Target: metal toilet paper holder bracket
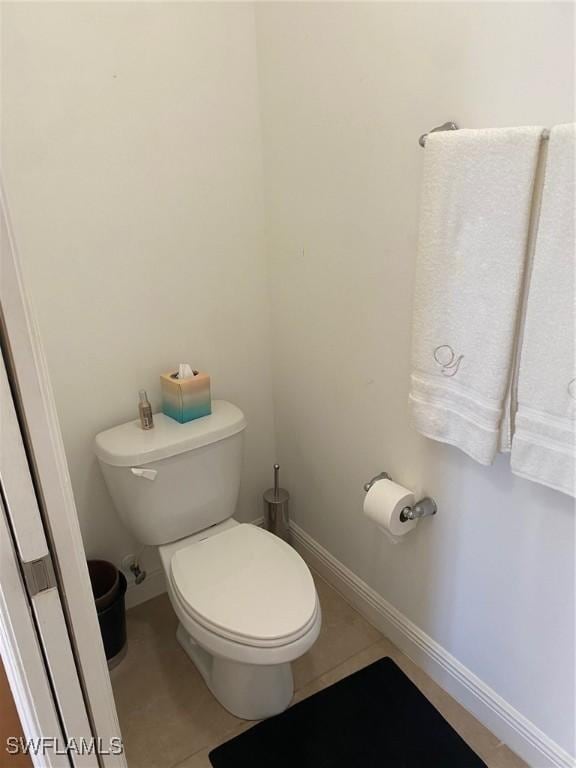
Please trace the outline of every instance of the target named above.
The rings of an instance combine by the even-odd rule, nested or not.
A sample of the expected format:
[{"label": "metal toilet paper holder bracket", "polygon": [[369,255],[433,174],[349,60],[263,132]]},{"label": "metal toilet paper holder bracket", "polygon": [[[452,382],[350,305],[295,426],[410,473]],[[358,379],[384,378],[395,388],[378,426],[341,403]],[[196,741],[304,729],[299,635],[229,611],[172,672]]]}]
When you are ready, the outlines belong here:
[{"label": "metal toilet paper holder bracket", "polygon": [[[435,515],[437,512],[437,505],[435,501],[432,497],[424,497],[411,506],[407,506],[402,509],[400,515],[401,522],[407,522],[407,521]],[[381,480],[393,480],[387,472],[381,472],[363,486],[366,493],[370,490],[375,483]]]}]

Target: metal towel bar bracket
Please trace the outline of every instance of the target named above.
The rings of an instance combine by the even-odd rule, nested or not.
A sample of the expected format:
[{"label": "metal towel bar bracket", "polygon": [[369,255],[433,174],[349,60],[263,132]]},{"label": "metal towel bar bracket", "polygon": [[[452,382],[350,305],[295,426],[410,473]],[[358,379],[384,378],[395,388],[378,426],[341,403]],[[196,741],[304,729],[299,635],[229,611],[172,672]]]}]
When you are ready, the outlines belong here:
[{"label": "metal towel bar bracket", "polygon": [[[421,147],[425,147],[427,137],[431,133],[441,132],[446,131],[451,131],[458,130],[459,126],[453,121],[447,121],[441,125],[434,128],[427,132],[423,134],[419,137],[419,144]],[[544,129],[542,133],[542,140],[546,141],[550,138],[550,133],[549,129]]]},{"label": "metal towel bar bracket", "polygon": [[[418,519],[423,517],[432,516],[437,513],[437,505],[435,501],[432,497],[424,497],[417,502],[412,506],[408,505],[401,510],[400,517],[401,522]],[[368,493],[374,484],[381,480],[393,480],[387,472],[382,472],[375,476],[363,486],[365,492]]]},{"label": "metal towel bar bracket", "polygon": [[431,133],[458,130],[458,125],[453,121],[447,121],[441,125],[436,127],[425,133],[421,135],[419,139],[419,143],[421,147],[425,147],[426,140],[430,132]]}]

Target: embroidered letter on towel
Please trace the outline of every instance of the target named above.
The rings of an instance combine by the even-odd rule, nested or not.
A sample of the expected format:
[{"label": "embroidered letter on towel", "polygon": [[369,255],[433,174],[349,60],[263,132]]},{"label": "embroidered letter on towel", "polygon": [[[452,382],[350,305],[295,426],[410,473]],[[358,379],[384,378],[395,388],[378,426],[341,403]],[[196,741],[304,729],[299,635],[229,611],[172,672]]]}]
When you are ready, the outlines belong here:
[{"label": "embroidered letter on towel", "polygon": [[532,197],[542,133],[541,126],[483,130],[462,130],[429,134],[426,142],[413,322],[412,370],[410,395],[416,427],[426,437],[455,445],[482,464],[491,464],[498,449],[499,432],[512,364],[516,322],[524,270]]},{"label": "embroidered letter on towel", "polygon": [[575,281],[576,257],[574,244],[575,236],[575,165],[576,125],[560,125],[551,130],[541,209],[529,289],[518,379],[518,408],[512,445],[511,464],[513,473],[575,496],[574,468],[576,460],[575,443],[576,384],[575,357]]}]

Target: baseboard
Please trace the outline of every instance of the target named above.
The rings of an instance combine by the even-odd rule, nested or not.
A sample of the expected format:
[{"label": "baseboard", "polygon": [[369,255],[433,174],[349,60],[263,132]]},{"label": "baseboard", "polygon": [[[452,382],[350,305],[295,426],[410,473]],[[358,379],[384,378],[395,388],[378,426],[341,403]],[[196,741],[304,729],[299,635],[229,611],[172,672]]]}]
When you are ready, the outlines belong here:
[{"label": "baseboard", "polygon": [[133,581],[129,582],[125,597],[125,605],[127,610],[134,607],[163,593],[166,592],[166,587],[165,576],[162,568],[158,568],[148,572],[146,577],[142,583],[138,585]]},{"label": "baseboard", "polygon": [[576,768],[576,759],[567,752],[507,702],[446,650],[346,567],[298,526],[291,522],[292,543],[309,565],[323,577],[371,623],[390,639],[423,669],[445,690],[458,701],[491,731],[529,764],[537,768]]}]

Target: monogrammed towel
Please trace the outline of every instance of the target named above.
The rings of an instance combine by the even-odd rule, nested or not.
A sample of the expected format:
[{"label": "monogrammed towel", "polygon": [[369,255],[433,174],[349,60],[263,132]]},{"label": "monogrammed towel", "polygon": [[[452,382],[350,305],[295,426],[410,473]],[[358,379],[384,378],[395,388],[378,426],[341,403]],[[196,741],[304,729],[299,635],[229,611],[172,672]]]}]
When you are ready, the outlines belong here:
[{"label": "monogrammed towel", "polygon": [[426,141],[418,255],[413,317],[412,371],[410,394],[416,429],[429,438],[455,445],[482,464],[491,464],[498,449],[500,426],[511,374],[515,335],[525,264],[532,197],[542,134],[541,126],[482,130],[461,130],[429,134]]}]

